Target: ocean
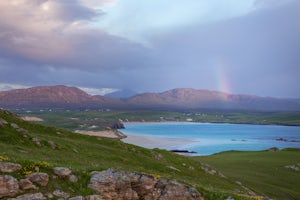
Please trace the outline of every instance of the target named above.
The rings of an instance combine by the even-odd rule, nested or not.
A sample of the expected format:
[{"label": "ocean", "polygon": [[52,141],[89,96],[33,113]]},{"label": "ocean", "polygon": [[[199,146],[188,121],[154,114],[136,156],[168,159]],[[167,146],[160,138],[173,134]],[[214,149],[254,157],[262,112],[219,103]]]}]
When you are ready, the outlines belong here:
[{"label": "ocean", "polygon": [[[177,149],[178,150],[185,150],[197,152],[195,155],[209,155],[220,152],[233,150],[244,151],[250,151],[265,150],[274,147],[281,149],[284,148],[300,148],[300,127],[294,126],[261,125],[235,124],[200,123],[199,123],[128,123],[122,131],[123,133],[128,135],[145,136],[150,137],[158,143],[148,144],[138,143],[135,145],[143,146],[147,148],[157,148],[171,150]],[[168,140],[184,141],[175,144],[169,143]]]}]

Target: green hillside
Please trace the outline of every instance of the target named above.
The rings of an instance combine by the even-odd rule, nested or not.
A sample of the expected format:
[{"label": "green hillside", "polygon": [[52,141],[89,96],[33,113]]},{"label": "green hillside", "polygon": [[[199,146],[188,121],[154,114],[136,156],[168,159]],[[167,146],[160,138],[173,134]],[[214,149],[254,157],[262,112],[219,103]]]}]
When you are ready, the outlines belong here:
[{"label": "green hillside", "polygon": [[244,152],[226,152],[204,157],[195,157],[194,160],[204,162],[214,166],[226,176],[243,184],[261,194],[277,199],[300,199],[300,149],[287,149],[280,151]]},{"label": "green hillside", "polygon": [[[38,189],[42,192],[52,191],[58,188],[63,190],[73,195],[86,195],[94,193],[87,186],[89,178],[89,172],[96,170],[105,170],[110,168],[121,171],[126,171],[150,174],[156,177],[163,177],[173,179],[185,184],[193,186],[204,195],[205,199],[225,199],[230,196],[236,199],[260,199],[261,194],[265,194],[270,197],[274,197],[264,188],[257,187],[250,181],[245,181],[241,178],[247,171],[236,167],[236,172],[240,177],[235,177],[228,173],[230,162],[223,167],[217,162],[213,162],[215,156],[205,158],[205,157],[194,158],[182,156],[162,150],[155,149],[151,150],[124,143],[118,140],[108,139],[91,136],[76,134],[67,130],[26,122],[9,112],[0,110],[0,153],[0,161],[8,161],[20,163],[23,167],[21,171],[13,175],[21,179],[27,174],[34,171],[35,166],[39,166],[39,170],[51,174],[53,166],[62,166],[71,168],[79,178],[79,183],[71,183],[66,181],[56,180],[52,180],[47,187],[41,187]],[[293,164],[300,162],[294,159],[300,156],[300,151],[282,151],[269,165],[283,168],[288,164]],[[286,169],[285,177],[296,178],[295,185],[299,184],[299,173]],[[243,160],[240,160],[233,156],[228,156],[236,166],[242,165]],[[290,193],[294,199],[299,199],[300,195],[293,186]],[[261,177],[262,183],[268,174],[268,169],[259,173],[266,173],[267,175]],[[217,166],[219,171],[217,171],[210,165]],[[263,153],[262,156],[268,157],[268,153]],[[241,185],[237,180],[240,180],[243,184]],[[36,143],[40,140],[40,146]],[[270,184],[276,184],[276,182],[270,182]],[[211,165],[204,164],[209,162]],[[262,154],[259,151],[257,155]],[[225,153],[223,157],[227,157]],[[279,152],[272,152],[275,154]]]}]

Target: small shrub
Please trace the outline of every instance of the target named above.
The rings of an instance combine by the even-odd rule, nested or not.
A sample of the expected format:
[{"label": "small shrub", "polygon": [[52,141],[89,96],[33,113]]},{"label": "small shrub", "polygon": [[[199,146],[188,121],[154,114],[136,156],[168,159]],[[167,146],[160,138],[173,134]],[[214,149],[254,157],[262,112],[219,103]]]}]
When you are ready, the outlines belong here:
[{"label": "small shrub", "polygon": [[10,161],[10,159],[8,157],[0,155],[0,162],[6,161]]}]

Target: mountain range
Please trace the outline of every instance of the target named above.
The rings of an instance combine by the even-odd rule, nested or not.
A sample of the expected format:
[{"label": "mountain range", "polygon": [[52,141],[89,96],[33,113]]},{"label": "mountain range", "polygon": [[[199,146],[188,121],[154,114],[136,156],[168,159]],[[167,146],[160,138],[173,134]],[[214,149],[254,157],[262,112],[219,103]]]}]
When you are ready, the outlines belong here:
[{"label": "mountain range", "polygon": [[246,110],[269,111],[300,111],[300,99],[283,99],[268,97],[262,97],[251,95],[238,95],[221,92],[205,90],[199,90],[187,88],[183,88],[170,90],[160,93],[147,93],[139,94],[126,98],[115,98],[104,96],[94,95],[96,96],[90,95],[83,91],[75,87],[72,87],[61,85],[55,86],[41,86],[24,89],[18,89],[0,92],[0,107],[12,109],[19,108],[31,109],[52,108],[87,108],[104,109],[108,108],[115,109],[161,109],[178,110],[182,109],[197,110],[203,109],[230,110]]}]

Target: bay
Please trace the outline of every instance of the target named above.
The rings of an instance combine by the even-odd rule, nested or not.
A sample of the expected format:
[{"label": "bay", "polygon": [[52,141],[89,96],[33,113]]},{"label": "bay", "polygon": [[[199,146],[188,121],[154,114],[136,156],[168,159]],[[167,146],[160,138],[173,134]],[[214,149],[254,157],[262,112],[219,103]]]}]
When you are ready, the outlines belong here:
[{"label": "bay", "polygon": [[[250,151],[265,150],[274,147],[281,149],[284,148],[300,148],[300,127],[294,126],[261,125],[239,124],[228,124],[206,123],[129,123],[124,126],[126,127],[122,132],[128,136],[128,139],[124,141],[130,143],[148,148],[157,148],[171,150],[175,149],[193,151],[198,153],[194,155],[209,155],[220,152],[233,150],[242,151]],[[130,137],[138,137],[138,140],[131,140]]]}]

